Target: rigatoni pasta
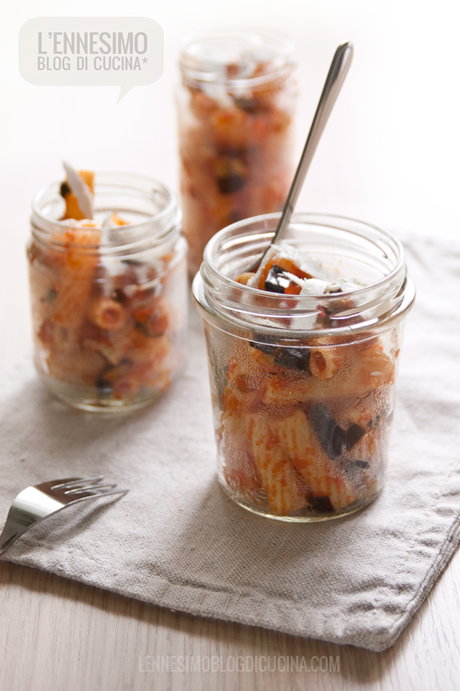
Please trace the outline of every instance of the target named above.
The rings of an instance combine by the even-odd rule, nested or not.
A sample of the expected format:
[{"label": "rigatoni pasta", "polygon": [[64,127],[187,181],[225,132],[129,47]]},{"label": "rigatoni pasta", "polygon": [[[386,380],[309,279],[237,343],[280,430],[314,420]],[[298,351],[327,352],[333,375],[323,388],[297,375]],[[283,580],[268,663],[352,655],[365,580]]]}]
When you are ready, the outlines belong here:
[{"label": "rigatoni pasta", "polygon": [[293,46],[288,39],[271,33],[229,29],[221,32],[192,37],[184,46],[180,61],[182,82],[177,92],[178,109],[181,203],[184,216],[184,229],[190,243],[189,264],[191,272],[195,273],[201,264],[204,247],[213,234],[230,223],[255,215],[277,211],[283,207],[293,176],[294,111],[297,89],[292,73],[294,68]]},{"label": "rigatoni pasta", "polygon": [[[395,281],[389,262],[387,283],[381,269],[396,245],[385,247],[386,238],[376,230],[375,284],[368,278],[374,255],[365,253],[371,231],[367,226],[360,236],[353,225],[351,238],[342,228],[343,219],[321,217],[313,232],[309,215],[298,216],[293,222],[292,234],[296,244],[272,245],[255,272],[246,271],[276,226],[277,219],[266,215],[233,225],[219,232],[205,251],[205,260],[194,282],[194,295],[204,320],[210,365],[211,388],[218,455],[218,479],[231,498],[252,512],[288,521],[325,520],[351,513],[369,504],[382,489],[388,456],[389,436],[394,407],[395,372],[400,349],[401,317],[414,301],[414,290],[401,269],[401,279],[408,293]],[[395,319],[391,311],[400,299],[403,307]]]},{"label": "rigatoni pasta", "polygon": [[[69,213],[80,216],[75,210],[80,200],[68,189],[70,178],[58,188],[66,205],[60,220],[54,221],[35,213],[32,241],[28,249],[36,366],[49,388],[62,399],[78,407],[94,410],[126,409],[146,405],[167,390],[183,366],[185,355],[186,295],[186,245],[177,222],[177,207],[171,210],[169,236],[162,227],[163,243],[156,243],[154,235],[138,236],[146,231],[129,221],[129,210],[112,209],[95,219],[69,219]],[[169,191],[146,178],[145,191],[156,201],[161,192],[172,203]],[[88,189],[93,190],[93,178],[87,174]],[[109,186],[112,204],[114,192]]]}]

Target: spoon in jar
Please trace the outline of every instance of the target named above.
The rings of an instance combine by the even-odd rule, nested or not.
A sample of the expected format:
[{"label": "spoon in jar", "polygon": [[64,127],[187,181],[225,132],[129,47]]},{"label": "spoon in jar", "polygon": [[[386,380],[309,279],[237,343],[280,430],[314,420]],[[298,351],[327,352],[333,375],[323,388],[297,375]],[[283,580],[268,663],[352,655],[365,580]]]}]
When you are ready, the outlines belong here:
[{"label": "spoon in jar", "polygon": [[256,260],[247,271],[252,272],[257,270],[269,251],[272,245],[281,239],[288,227],[296,203],[315,152],[352,61],[353,53],[353,43],[345,42],[338,47],[333,58],[314,117],[295,175],[277,227],[272,240],[260,259]]}]

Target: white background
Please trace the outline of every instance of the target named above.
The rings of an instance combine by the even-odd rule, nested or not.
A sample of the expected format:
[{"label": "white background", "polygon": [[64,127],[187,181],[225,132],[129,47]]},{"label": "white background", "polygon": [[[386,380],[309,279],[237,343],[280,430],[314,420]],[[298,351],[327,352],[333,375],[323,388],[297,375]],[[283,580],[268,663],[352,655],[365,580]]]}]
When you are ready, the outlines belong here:
[{"label": "white background", "polygon": [[[177,51],[180,38],[192,28],[226,24],[248,24],[281,30],[295,40],[299,64],[298,151],[299,156],[336,46],[344,40],[352,40],[355,46],[354,62],[315,157],[297,208],[304,211],[323,211],[351,216],[379,225],[397,233],[406,231],[448,240],[458,238],[460,88],[457,5],[453,0],[433,2],[410,0],[284,0],[270,3],[264,0],[232,0],[228,3],[205,0],[181,0],[177,2],[133,0],[93,1],[21,0],[4,4],[0,32],[1,97],[0,118],[0,185],[2,217],[0,236],[0,360],[3,370],[30,349],[30,334],[25,253],[31,199],[41,187],[63,176],[60,161],[64,157],[80,168],[140,172],[159,179],[177,189],[177,147],[173,92],[177,74]],[[165,36],[165,71],[155,85],[134,88],[117,106],[118,87],[36,87],[22,80],[17,69],[17,41],[20,25],[34,16],[148,16],[161,23]]]}]

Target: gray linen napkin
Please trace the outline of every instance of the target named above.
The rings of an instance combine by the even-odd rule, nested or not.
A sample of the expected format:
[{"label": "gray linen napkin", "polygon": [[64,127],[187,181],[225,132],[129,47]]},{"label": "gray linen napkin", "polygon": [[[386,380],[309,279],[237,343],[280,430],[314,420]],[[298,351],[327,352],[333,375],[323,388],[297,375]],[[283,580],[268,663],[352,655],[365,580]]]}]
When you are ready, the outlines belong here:
[{"label": "gray linen napkin", "polygon": [[458,434],[460,414],[460,314],[458,309],[460,246],[410,239],[406,244],[410,269],[418,288],[417,302],[407,321],[387,485],[378,500],[364,511],[334,522],[306,525],[284,524],[247,513],[228,499],[215,480],[215,453],[205,349],[198,318],[192,315],[189,365],[185,375],[157,406],[128,416],[105,418],[73,410],[54,400],[39,384],[29,361],[19,366],[0,384],[0,523],[16,493],[28,485],[54,478],[100,473],[131,491],[119,501],[105,499],[72,507],[30,530],[3,557],[168,608],[381,651],[391,646],[418,609],[455,550],[460,539],[460,471]]}]

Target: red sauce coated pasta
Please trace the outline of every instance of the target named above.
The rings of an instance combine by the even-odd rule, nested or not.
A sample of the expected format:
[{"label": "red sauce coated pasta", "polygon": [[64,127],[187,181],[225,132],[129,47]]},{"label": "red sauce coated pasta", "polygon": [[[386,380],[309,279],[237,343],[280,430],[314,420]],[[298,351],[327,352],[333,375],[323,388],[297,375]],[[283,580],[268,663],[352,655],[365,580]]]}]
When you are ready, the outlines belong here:
[{"label": "red sauce coated pasta", "polygon": [[[393,406],[393,389],[396,360],[399,350],[393,345],[397,338],[396,330],[378,338],[371,333],[356,339],[325,337],[298,339],[295,344],[285,345],[281,342],[270,344],[256,337],[236,338],[213,329],[206,327],[209,348],[214,354],[214,375],[220,383],[214,390],[219,425],[217,440],[223,480],[232,496],[249,508],[277,516],[305,516],[318,519],[342,514],[363,506],[373,498],[382,486]],[[293,295],[292,284],[301,291],[302,281],[318,280],[275,251],[256,274],[243,274],[237,281],[262,290]],[[344,298],[343,306],[353,304],[351,298]],[[325,315],[318,311],[318,319],[325,320]],[[301,280],[293,284],[293,276]],[[323,281],[324,291],[329,286]]]},{"label": "red sauce coated pasta", "polygon": [[[66,182],[64,192],[66,207],[64,224],[55,224],[45,243],[39,233],[35,233],[28,250],[36,365],[49,387],[56,395],[72,405],[89,409],[110,409],[139,407],[154,400],[167,389],[183,365],[185,357],[186,283],[185,241],[179,234],[169,241],[167,252],[150,245],[130,252],[111,254],[103,224],[90,219],[68,220],[68,214],[77,207],[78,199],[69,193]],[[111,213],[110,228],[126,228],[128,233],[130,226],[121,214]]]},{"label": "red sauce coated pasta", "polygon": [[[184,227],[189,243],[189,266],[193,274],[198,270],[206,243],[220,229],[239,220],[264,213],[276,212],[282,209],[292,180],[293,172],[293,114],[296,91],[295,83],[289,75],[283,79],[245,88],[242,93],[224,85],[212,84],[206,86],[206,91],[185,81],[180,90],[178,106],[181,202]],[[267,66],[259,62],[252,77],[263,71]],[[238,65],[227,65],[227,75],[231,74],[232,67],[238,70]]]}]

